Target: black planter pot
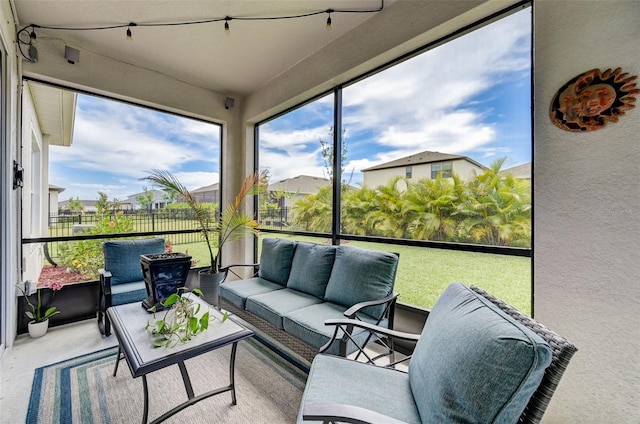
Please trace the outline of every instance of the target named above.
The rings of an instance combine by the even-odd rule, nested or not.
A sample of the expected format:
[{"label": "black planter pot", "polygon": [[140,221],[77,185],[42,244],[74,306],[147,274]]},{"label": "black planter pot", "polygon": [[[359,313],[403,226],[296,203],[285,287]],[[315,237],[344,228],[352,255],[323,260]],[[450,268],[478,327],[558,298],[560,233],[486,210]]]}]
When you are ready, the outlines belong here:
[{"label": "black planter pot", "polygon": [[185,286],[186,281],[191,265],[191,256],[181,253],[164,253],[160,254],[141,255],[141,265],[146,289],[148,296],[141,304],[147,309],[156,305],[157,310],[166,309],[160,303],[173,293],[176,293],[177,289]]}]

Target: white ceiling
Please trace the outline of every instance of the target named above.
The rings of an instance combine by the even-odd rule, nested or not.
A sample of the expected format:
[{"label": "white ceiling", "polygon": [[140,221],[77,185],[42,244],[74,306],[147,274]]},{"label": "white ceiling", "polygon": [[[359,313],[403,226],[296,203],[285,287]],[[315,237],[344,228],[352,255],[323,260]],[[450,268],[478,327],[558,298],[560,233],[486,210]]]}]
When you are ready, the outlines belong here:
[{"label": "white ceiling", "polygon": [[[262,21],[230,21],[230,35],[225,34],[223,22],[183,26],[132,27],[133,40],[126,40],[126,28],[90,31],[51,30],[40,28],[36,29],[39,42],[46,42],[48,37],[63,41],[68,46],[92,51],[142,68],[151,69],[196,86],[222,93],[241,97],[254,91],[305,58],[375,15],[377,13],[332,13],[332,30],[326,30],[327,13],[315,16],[293,19]],[[116,0],[12,0],[21,28],[32,23],[40,26],[77,27],[111,26],[133,22],[140,24],[182,22],[230,17],[269,17],[309,13],[330,9],[339,10],[368,10],[380,8],[381,0],[138,0],[134,1]],[[385,0],[385,7],[396,0]]]}]

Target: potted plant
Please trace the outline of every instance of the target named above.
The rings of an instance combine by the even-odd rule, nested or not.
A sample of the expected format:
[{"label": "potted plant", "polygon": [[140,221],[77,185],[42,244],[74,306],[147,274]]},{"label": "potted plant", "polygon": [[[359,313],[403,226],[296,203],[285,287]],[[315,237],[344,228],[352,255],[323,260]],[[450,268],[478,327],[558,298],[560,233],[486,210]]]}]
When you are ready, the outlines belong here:
[{"label": "potted plant", "polygon": [[[175,346],[179,342],[186,343],[198,334],[208,329],[210,319],[215,319],[215,317],[211,317],[208,311],[199,316],[201,307],[199,303],[194,303],[189,294],[182,296],[180,292],[185,288],[178,288],[176,292],[171,294],[161,302],[162,309],[166,310],[161,318],[157,318],[158,305],[155,305],[148,310],[153,313],[154,318],[153,322],[147,322],[146,329],[149,330],[154,338],[154,346],[169,348]],[[228,313],[226,311],[220,321],[225,322],[228,317]],[[198,289],[194,289],[193,294],[202,295],[202,292]]]},{"label": "potted plant", "polygon": [[17,286],[22,293],[29,309],[25,314],[31,320],[28,324],[29,337],[36,338],[43,336],[48,331],[49,318],[52,316],[60,313],[55,306],[51,306],[56,293],[63,287],[60,283],[55,282],[44,288],[51,288],[52,294],[48,302],[42,302],[42,289],[37,289],[36,292],[37,303],[32,303],[26,291],[19,286]]},{"label": "potted plant", "polygon": [[210,265],[207,269],[200,271],[199,278],[200,288],[206,301],[218,306],[218,286],[224,280],[226,273],[221,271],[220,254],[226,243],[232,242],[258,233],[258,224],[255,219],[241,210],[242,201],[248,196],[257,194],[261,182],[266,179],[266,173],[253,173],[245,179],[239,192],[235,198],[234,202],[221,208],[219,216],[214,211],[199,203],[195,197],[176,177],[166,170],[152,170],[149,176],[144,178],[169,194],[182,198],[193,212],[198,223],[210,256]]}]

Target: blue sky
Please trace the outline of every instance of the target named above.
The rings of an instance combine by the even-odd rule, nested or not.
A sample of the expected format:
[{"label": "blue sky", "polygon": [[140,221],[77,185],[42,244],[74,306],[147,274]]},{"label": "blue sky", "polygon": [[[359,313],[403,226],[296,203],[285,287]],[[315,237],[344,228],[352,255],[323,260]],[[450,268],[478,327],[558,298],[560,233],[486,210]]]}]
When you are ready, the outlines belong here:
[{"label": "blue sky", "polygon": [[[354,184],[362,180],[360,170],[414,153],[426,150],[465,155],[487,166],[500,157],[508,157],[507,168],[531,161],[530,36],[530,7],[345,88],[343,92],[343,124],[347,141],[346,173],[353,172],[350,182]],[[71,148],[52,146],[50,156],[50,183],[66,188],[59,198],[79,197],[84,200],[96,199],[98,190],[107,193],[110,199],[122,199],[143,190],[145,172],[155,168],[171,170],[190,190],[219,181],[219,126],[91,96],[79,95],[73,141]],[[299,175],[327,176],[318,139],[328,140],[333,116],[333,97],[327,96],[260,126],[260,169],[270,168],[273,182]]]},{"label": "blue sky", "polygon": [[[465,155],[487,166],[498,158],[507,157],[507,168],[531,161],[530,36],[530,9],[526,9],[404,62],[343,89],[343,125],[347,142],[346,172],[353,172],[352,183],[362,181],[360,170],[425,150]],[[266,124],[261,127],[260,167],[270,169],[274,181],[299,175],[323,175],[324,167],[318,139],[328,140],[332,121],[333,96],[327,96]]]},{"label": "blue sky", "polygon": [[220,126],[96,97],[79,94],[77,105],[72,147],[50,146],[50,183],[65,188],[59,200],[79,197],[83,200],[94,200],[98,198],[98,191],[106,192],[110,200],[115,198],[123,200],[130,195],[141,192],[144,186],[151,187],[140,179],[153,169],[170,169],[188,188],[192,189],[218,182]]}]

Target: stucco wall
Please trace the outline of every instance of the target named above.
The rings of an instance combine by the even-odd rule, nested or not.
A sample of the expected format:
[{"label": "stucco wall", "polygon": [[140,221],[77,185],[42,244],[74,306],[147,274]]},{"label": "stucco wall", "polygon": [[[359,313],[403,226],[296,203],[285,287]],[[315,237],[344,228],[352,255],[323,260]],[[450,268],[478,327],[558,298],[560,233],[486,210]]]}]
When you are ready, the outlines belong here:
[{"label": "stucco wall", "polygon": [[617,123],[590,133],[573,133],[560,130],[552,124],[548,116],[550,101],[559,87],[575,76],[594,68],[603,69],[620,67],[634,76],[640,73],[640,1],[557,1],[537,0],[534,5],[535,33],[535,96],[534,217],[534,281],[536,318],[574,342],[580,348],[563,378],[544,421],[548,423],[639,423],[640,419],[640,193],[638,186],[640,179],[640,108],[633,109]]}]

